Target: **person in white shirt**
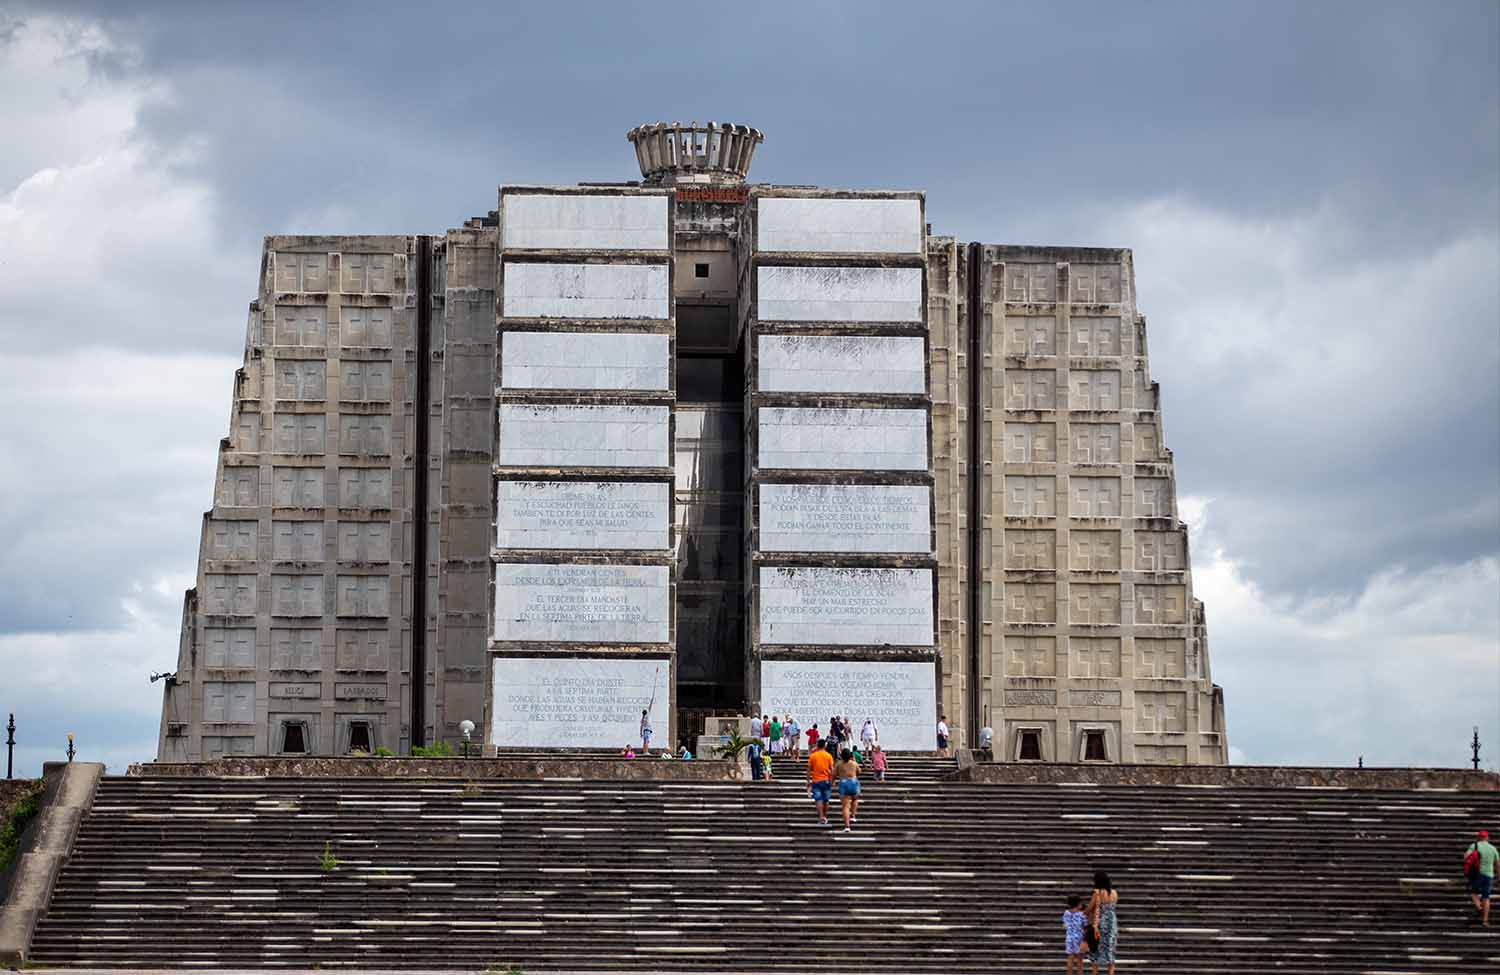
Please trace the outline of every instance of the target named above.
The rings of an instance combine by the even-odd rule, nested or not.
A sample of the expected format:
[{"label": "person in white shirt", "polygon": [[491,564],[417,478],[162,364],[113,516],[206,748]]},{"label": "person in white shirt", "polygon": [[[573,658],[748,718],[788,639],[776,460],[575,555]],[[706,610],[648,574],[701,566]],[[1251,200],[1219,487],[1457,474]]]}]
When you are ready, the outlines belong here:
[{"label": "person in white shirt", "polygon": [[763,722],[761,718],[757,716],[752,716],[751,725],[751,737],[758,739],[762,738],[764,733]]},{"label": "person in white shirt", "polygon": [[944,757],[949,757],[949,728],[946,721],[946,715],[942,715],[939,720],[937,726],[937,743],[938,749]]},{"label": "person in white shirt", "polygon": [[861,729],[860,738],[863,749],[867,754],[870,751],[877,736],[877,729],[875,723],[868,716]]}]

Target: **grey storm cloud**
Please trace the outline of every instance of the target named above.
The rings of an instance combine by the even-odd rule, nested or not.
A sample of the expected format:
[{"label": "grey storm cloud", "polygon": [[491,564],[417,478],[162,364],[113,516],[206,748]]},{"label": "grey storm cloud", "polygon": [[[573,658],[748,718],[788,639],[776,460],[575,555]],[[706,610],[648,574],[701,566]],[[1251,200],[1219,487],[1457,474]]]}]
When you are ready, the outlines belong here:
[{"label": "grey storm cloud", "polygon": [[[1195,538],[1195,568],[1208,580],[1219,550],[1259,594],[1244,613],[1284,613],[1282,624],[1212,629],[1219,679],[1227,684],[1232,736],[1254,759],[1347,760],[1353,740],[1319,750],[1286,735],[1307,702],[1274,690],[1296,667],[1340,681],[1322,620],[1347,611],[1394,614],[1425,585],[1462,585],[1500,600],[1491,575],[1454,569],[1500,557],[1500,70],[1500,6],[1490,1],[1435,3],[801,3],[712,12],[700,5],[478,5],[472,10],[378,3],[349,8],[261,1],[253,4],[103,3],[20,4],[0,13],[0,60],[21,50],[28,21],[44,17],[108,37],[70,52],[84,78],[61,99],[76,124],[52,127],[38,110],[33,135],[0,148],[0,218],[66,220],[69,251],[0,238],[0,323],[9,357],[0,361],[0,531],[0,637],[128,629],[131,604],[170,633],[175,602],[157,583],[190,576],[264,234],[436,232],[494,207],[497,183],[627,179],[636,174],[625,130],[654,119],[745,121],[768,133],[751,177],[761,182],[926,189],[933,230],[970,241],[1131,246],[1181,494],[1208,500],[1209,526]],[[1434,696],[1417,714],[1448,713],[1453,729],[1482,721],[1500,749],[1500,621],[1461,617],[1478,646],[1451,673],[1478,674],[1478,693]],[[1340,684],[1351,721],[1379,726],[1382,706],[1400,707],[1398,671]],[[1438,760],[1399,728],[1374,733],[1393,760]],[[151,741],[150,706],[134,705],[123,740]],[[97,387],[112,355],[125,357],[111,396]],[[40,99],[59,67],[37,63],[30,70]],[[171,666],[172,644],[139,663]],[[171,388],[169,408],[145,394]]]}]

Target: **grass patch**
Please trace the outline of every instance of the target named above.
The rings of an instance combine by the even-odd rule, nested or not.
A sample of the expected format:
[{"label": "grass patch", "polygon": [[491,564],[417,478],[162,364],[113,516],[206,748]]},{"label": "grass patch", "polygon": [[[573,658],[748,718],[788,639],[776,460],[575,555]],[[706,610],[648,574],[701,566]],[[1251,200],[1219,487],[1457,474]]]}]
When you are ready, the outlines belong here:
[{"label": "grass patch", "polygon": [[43,792],[41,783],[37,783],[31,791],[25,794],[12,808],[4,823],[0,828],[0,872],[9,869],[19,857],[22,834],[32,819],[40,812]]},{"label": "grass patch", "polygon": [[320,861],[320,866],[323,872],[328,873],[335,871],[341,863],[333,852],[331,845],[331,841],[326,841]]}]

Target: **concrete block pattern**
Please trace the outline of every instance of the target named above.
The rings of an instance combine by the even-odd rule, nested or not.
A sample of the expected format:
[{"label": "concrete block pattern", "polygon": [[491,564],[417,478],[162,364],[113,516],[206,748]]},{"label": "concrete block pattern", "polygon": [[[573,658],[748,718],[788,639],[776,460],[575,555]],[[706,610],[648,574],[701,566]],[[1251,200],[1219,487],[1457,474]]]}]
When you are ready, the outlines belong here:
[{"label": "concrete block pattern", "polygon": [[504,266],[503,316],[515,318],[605,319],[667,319],[669,312],[668,271],[667,265],[526,263],[512,262]]},{"label": "concrete block pattern", "polygon": [[606,250],[665,250],[668,246],[668,198],[662,195],[565,195],[510,193],[503,196],[501,220],[503,249]]},{"label": "concrete block pattern", "polygon": [[509,480],[496,482],[496,546],[501,549],[622,550],[666,550],[670,541],[671,486],[664,482],[570,482]]},{"label": "concrete block pattern", "polygon": [[279,616],[297,616],[320,617],[324,614],[324,579],[323,575],[301,574],[276,574],[271,577],[272,589],[271,614]]},{"label": "concrete block pattern", "polygon": [[759,568],[759,632],[762,645],[862,645],[929,646],[933,645],[933,572],[929,569],[855,569],[764,567]]},{"label": "concrete block pattern", "polygon": [[760,551],[773,552],[931,553],[932,492],[929,486],[813,484],[760,484],[758,516]]},{"label": "concrete block pattern", "polygon": [[344,306],[341,311],[340,337],[342,346],[346,348],[392,348],[391,310],[386,308]]},{"label": "concrete block pattern", "polygon": [[756,247],[759,251],[830,253],[919,254],[925,245],[920,201],[916,199],[875,199],[762,197],[757,204]]},{"label": "concrete block pattern", "polygon": [[203,611],[210,615],[253,615],[257,608],[257,577],[252,573],[238,574],[209,573],[204,576],[206,589],[202,596]]},{"label": "concrete block pattern", "polygon": [[506,333],[501,344],[501,387],[508,389],[633,390],[667,390],[671,385],[669,336],[662,334],[580,332],[536,332],[512,331]]},{"label": "concrete block pattern", "polygon": [[500,746],[531,747],[618,748],[633,741],[639,747],[641,711],[648,710],[653,733],[653,745],[671,749],[669,705],[672,675],[666,659],[534,658],[502,656],[492,660],[492,742]]},{"label": "concrete block pattern", "polygon": [[928,466],[927,410],[923,409],[841,409],[778,407],[758,408],[759,467],[763,469],[899,470],[926,470]]},{"label": "concrete block pattern", "polygon": [[661,467],[668,465],[670,408],[661,406],[501,404],[498,409],[499,439],[498,463],[505,466],[534,467]]},{"label": "concrete block pattern", "polygon": [[921,337],[883,336],[759,335],[757,341],[758,387],[761,391],[915,394],[924,393],[926,386],[926,354],[924,341]]},{"label": "concrete block pattern", "polygon": [[820,322],[919,323],[923,321],[922,269],[917,268],[849,267],[800,267],[765,266],[757,268],[757,314],[760,321]]},{"label": "concrete block pattern", "polygon": [[250,669],[257,667],[256,640],[256,631],[254,627],[211,627],[204,628],[205,665],[210,668],[239,668]]},{"label": "concrete block pattern", "polygon": [[323,521],[274,521],[272,527],[272,559],[279,561],[322,561],[325,557],[325,527]]},{"label": "concrete block pattern", "polygon": [[339,504],[344,507],[358,509],[388,509],[392,503],[390,470],[363,468],[341,468],[339,472]]},{"label": "concrete block pattern", "polygon": [[662,643],[670,641],[671,599],[670,568],[663,565],[622,565],[618,566],[496,563],[494,639],[502,641],[590,642],[607,643]]},{"label": "concrete block pattern", "polygon": [[327,417],[323,414],[309,414],[281,413],[276,416],[273,437],[273,449],[275,453],[298,454],[321,454],[325,452],[327,425]]}]

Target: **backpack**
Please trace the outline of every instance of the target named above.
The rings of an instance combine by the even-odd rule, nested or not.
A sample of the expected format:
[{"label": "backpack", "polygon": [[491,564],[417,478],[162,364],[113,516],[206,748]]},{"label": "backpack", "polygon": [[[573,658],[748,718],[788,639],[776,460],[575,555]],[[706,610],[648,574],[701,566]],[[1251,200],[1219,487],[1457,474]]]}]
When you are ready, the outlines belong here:
[{"label": "backpack", "polygon": [[1477,848],[1477,844],[1470,847],[1465,856],[1463,862],[1463,874],[1472,881],[1473,877],[1478,873],[1480,860]]}]

